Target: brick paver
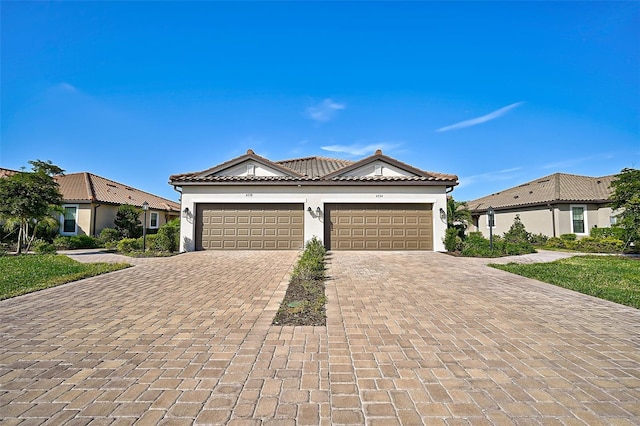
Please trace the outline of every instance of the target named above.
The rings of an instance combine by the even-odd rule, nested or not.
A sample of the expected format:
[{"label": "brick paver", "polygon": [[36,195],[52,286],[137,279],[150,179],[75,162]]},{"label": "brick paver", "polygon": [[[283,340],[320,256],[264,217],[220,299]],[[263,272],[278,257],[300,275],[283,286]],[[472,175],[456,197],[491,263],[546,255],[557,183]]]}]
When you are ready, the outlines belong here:
[{"label": "brick paver", "polygon": [[339,385],[347,390],[343,395],[330,394],[332,410],[348,411],[352,417],[344,422],[375,421],[390,425],[396,420],[409,424],[520,424],[639,424],[640,384],[640,311],[486,267],[474,259],[455,258],[437,253],[406,253],[340,252],[332,255],[329,286],[329,368],[339,365],[353,365],[353,373],[330,375],[330,386]]},{"label": "brick paver", "polygon": [[[106,424],[372,424],[640,424],[640,311],[495,270],[474,259],[460,259],[436,253],[336,252],[329,256],[327,290],[328,327],[281,327],[269,325],[286,289],[288,274],[298,252],[239,252],[195,252],[165,259],[143,259],[129,269],[0,302],[0,417],[3,423]],[[108,254],[95,255],[102,261],[112,261]],[[99,259],[86,253],[81,259]]]}]

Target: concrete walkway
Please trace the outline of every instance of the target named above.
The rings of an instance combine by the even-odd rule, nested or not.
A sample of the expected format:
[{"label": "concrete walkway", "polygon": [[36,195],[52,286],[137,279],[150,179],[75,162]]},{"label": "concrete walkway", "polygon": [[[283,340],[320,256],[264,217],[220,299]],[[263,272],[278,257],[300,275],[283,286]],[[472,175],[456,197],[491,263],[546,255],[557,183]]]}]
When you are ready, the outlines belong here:
[{"label": "concrete walkway", "polygon": [[159,259],[142,259],[136,267],[0,302],[0,418],[3,424],[286,424],[640,424],[640,311],[491,269],[476,261],[436,253],[404,252],[336,252],[329,255],[327,290],[328,327],[278,327],[269,325],[285,291],[297,252],[200,252]]}]

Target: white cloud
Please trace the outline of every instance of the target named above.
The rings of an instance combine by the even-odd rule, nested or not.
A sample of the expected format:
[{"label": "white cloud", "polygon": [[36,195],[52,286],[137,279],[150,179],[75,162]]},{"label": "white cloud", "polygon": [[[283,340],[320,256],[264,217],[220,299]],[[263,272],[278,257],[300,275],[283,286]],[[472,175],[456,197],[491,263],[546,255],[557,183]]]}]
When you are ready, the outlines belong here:
[{"label": "white cloud", "polygon": [[331,120],[334,116],[338,110],[346,109],[346,104],[342,103],[338,103],[329,98],[327,98],[320,103],[307,109],[307,114],[309,118],[318,122],[325,122]]},{"label": "white cloud", "polygon": [[460,177],[459,184],[456,188],[464,187],[475,184],[481,183],[510,180],[513,179],[516,174],[515,172],[522,170],[522,167],[516,167],[495,171],[493,171],[481,174],[464,177]]},{"label": "white cloud", "polygon": [[610,154],[598,154],[584,157],[572,158],[561,161],[546,164],[541,167],[544,169],[554,169],[557,171],[562,171],[562,169],[566,169],[574,166],[580,163],[586,162],[592,160],[596,160],[609,159],[614,157]]},{"label": "white cloud", "polygon": [[55,86],[56,89],[66,92],[75,93],[79,92],[78,91],[78,89],[74,86],[66,82],[62,82]]},{"label": "white cloud", "polygon": [[322,146],[321,149],[332,152],[349,154],[354,156],[373,155],[375,151],[379,149],[383,151],[387,150],[391,150],[400,146],[400,143],[390,143],[383,142],[379,143],[364,145],[360,144],[344,145],[336,145]]},{"label": "white cloud", "polygon": [[443,132],[463,128],[469,127],[484,123],[498,118],[505,114],[511,110],[516,108],[525,102],[517,102],[494,111],[490,113],[483,116],[467,120],[462,121],[448,126],[442,127],[436,130],[438,132]]}]

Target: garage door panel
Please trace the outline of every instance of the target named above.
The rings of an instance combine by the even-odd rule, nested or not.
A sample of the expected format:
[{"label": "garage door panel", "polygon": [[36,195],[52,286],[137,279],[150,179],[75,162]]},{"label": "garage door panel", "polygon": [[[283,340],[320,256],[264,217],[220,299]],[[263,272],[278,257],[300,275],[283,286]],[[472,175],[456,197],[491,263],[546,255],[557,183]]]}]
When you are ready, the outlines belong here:
[{"label": "garage door panel", "polygon": [[225,249],[230,250],[257,249],[299,249],[303,247],[304,239],[304,213],[302,204],[271,204],[241,203],[235,204],[222,203],[218,204],[200,204],[196,206],[196,249],[215,250]]},{"label": "garage door panel", "polygon": [[433,250],[432,213],[432,204],[343,204],[325,204],[325,240],[328,247],[337,250]]}]

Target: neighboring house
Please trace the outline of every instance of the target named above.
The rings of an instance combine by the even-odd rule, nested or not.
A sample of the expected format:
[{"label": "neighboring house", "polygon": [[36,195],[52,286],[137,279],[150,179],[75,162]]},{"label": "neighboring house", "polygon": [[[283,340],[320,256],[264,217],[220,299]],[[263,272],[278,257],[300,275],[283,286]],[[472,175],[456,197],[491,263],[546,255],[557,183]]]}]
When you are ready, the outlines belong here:
[{"label": "neighboring house", "polygon": [[[179,217],[180,207],[179,203],[169,200],[87,172],[79,172],[54,177],[60,186],[60,191],[63,196],[63,206],[64,213],[60,219],[60,234],[65,235],[73,235],[84,234],[97,236],[105,227],[113,228],[118,208],[122,205],[127,204],[142,208],[144,202],[148,202],[149,208],[146,215],[147,219],[146,229],[156,229],[168,221]],[[141,212],[140,219],[144,221],[144,214]]]},{"label": "neighboring house", "polygon": [[[125,203],[141,208],[145,200],[149,206],[147,213],[147,229],[156,229],[166,222],[179,217],[180,207],[179,203],[159,197],[87,172],[68,174],[54,177],[59,185],[59,190],[63,197],[63,213],[60,218],[60,234],[65,235],[77,235],[82,234],[98,236],[102,229],[109,227],[113,228],[118,208]],[[13,170],[0,168],[0,179],[20,172]],[[144,220],[143,212],[139,219]]]},{"label": "neighboring house", "polygon": [[442,239],[446,229],[446,194],[458,184],[457,176],[423,171],[382,154],[379,150],[373,155],[356,162],[322,157],[311,157],[273,162],[248,150],[246,154],[204,171],[170,176],[170,183],[182,191],[181,249],[187,251],[213,249],[298,249],[315,236],[323,240],[326,247],[333,250],[444,250]]},{"label": "neighboring house", "polygon": [[495,211],[493,231],[495,235],[500,235],[509,230],[516,215],[519,216],[527,231],[533,234],[541,234],[551,237],[573,233],[579,237],[588,236],[591,228],[598,227],[608,227],[615,223],[615,214],[609,206],[611,190],[610,185],[616,176],[592,177],[560,173],[556,173],[503,191],[467,202],[468,207],[472,214],[472,223],[468,231],[479,231],[489,237],[487,210],[491,205]]}]

